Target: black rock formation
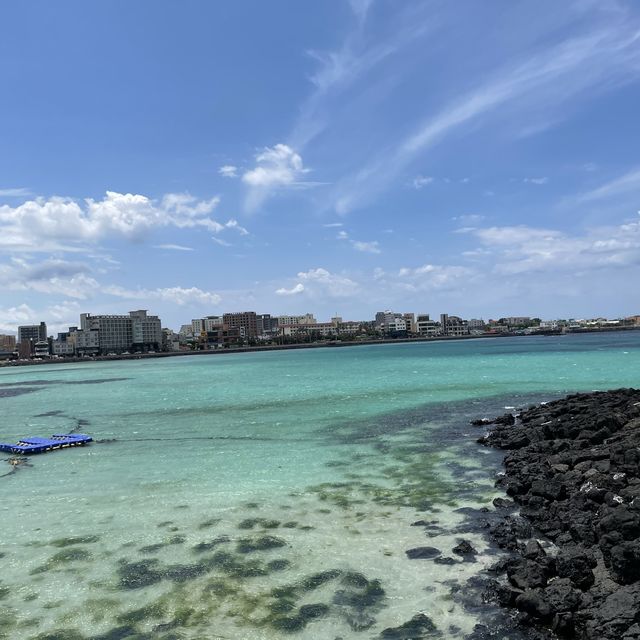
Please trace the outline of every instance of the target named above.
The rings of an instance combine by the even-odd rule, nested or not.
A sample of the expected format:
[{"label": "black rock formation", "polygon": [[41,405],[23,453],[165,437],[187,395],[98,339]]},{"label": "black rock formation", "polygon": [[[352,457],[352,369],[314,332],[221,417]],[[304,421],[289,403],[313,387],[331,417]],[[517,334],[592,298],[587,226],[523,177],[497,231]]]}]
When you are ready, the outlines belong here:
[{"label": "black rock formation", "polygon": [[[500,548],[513,551],[513,556],[498,563],[491,570],[500,577],[492,583],[493,599],[502,606],[516,609],[519,623],[547,634],[547,638],[566,637],[587,640],[640,640],[640,390],[621,389],[613,391],[579,394],[498,418],[490,432],[479,440],[482,444],[507,450],[504,474],[497,483],[519,507],[519,515],[508,514],[490,532]],[[497,502],[496,507],[503,508],[509,503]]]}]

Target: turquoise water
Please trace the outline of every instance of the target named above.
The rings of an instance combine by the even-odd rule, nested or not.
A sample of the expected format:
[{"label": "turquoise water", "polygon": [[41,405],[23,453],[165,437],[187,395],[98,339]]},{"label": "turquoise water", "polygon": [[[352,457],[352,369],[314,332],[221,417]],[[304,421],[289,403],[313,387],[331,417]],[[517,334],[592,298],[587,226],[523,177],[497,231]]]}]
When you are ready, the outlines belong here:
[{"label": "turquoise water", "polygon": [[[465,520],[460,508],[490,504],[501,455],[474,444],[479,433],[467,421],[570,392],[638,385],[640,370],[640,332],[578,336],[514,338],[186,357],[129,362],[48,365],[0,370],[0,441],[73,430],[89,433],[98,441],[89,447],[32,457],[29,466],[0,462],[0,505],[0,638],[161,638],[319,638],[372,638],[424,611],[447,638],[463,638],[480,619],[450,598],[451,582],[463,583],[495,559],[481,534],[466,535],[480,552],[478,562],[441,566],[429,560],[407,560],[405,549],[433,545],[449,557],[458,537],[454,528]],[[431,537],[410,524],[418,519],[434,522]]]}]

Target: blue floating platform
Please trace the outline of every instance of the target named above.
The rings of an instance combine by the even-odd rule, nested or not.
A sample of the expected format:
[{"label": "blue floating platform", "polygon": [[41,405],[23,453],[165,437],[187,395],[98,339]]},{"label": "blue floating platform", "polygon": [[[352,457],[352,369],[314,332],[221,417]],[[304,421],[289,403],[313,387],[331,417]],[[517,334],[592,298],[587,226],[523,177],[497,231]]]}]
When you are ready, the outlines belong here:
[{"label": "blue floating platform", "polygon": [[92,441],[92,437],[85,434],[53,434],[51,438],[33,437],[24,438],[15,444],[0,443],[0,451],[15,454],[32,454],[43,453],[59,449],[77,446],[83,446]]}]

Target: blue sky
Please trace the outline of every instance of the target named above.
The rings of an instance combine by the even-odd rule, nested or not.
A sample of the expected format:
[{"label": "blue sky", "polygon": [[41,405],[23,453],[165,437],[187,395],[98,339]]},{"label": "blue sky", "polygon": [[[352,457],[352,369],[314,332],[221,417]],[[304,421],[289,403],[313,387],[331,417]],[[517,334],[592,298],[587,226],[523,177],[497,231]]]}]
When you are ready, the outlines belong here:
[{"label": "blue sky", "polygon": [[314,312],[320,320],[337,313],[348,319],[364,319],[383,309],[488,318],[511,314],[550,317],[620,316],[640,312],[637,283],[640,276],[640,7],[634,2],[581,1],[395,2],[376,0],[301,2],[114,1],[95,3],[70,1],[6,3],[0,9],[0,150],[0,331],[44,318],[54,330],[78,322],[78,314],[151,309],[173,329],[194,317],[244,309],[276,314]]}]

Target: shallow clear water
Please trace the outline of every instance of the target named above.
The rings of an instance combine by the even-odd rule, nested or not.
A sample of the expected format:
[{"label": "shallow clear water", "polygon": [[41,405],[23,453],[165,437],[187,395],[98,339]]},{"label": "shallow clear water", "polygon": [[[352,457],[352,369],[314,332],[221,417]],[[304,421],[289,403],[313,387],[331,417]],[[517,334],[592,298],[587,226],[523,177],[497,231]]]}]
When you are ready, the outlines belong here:
[{"label": "shallow clear water", "polygon": [[[479,430],[468,425],[470,418],[496,415],[508,407],[551,398],[573,391],[637,386],[640,372],[640,332],[578,336],[499,339],[186,357],[142,361],[40,366],[0,370],[0,440],[75,430],[89,433],[98,441],[90,446],[32,457],[30,466],[1,463],[0,502],[0,638],[310,638],[377,638],[383,629],[401,624],[420,611],[428,614],[445,638],[465,638],[479,618],[462,608],[450,595],[452,584],[464,582],[494,560],[480,534],[466,535],[480,552],[477,563],[457,562],[452,567],[405,557],[406,548],[432,545],[449,557],[465,515],[461,507],[490,505],[501,455],[474,444]],[[430,529],[409,525],[419,519],[434,523]]]}]

